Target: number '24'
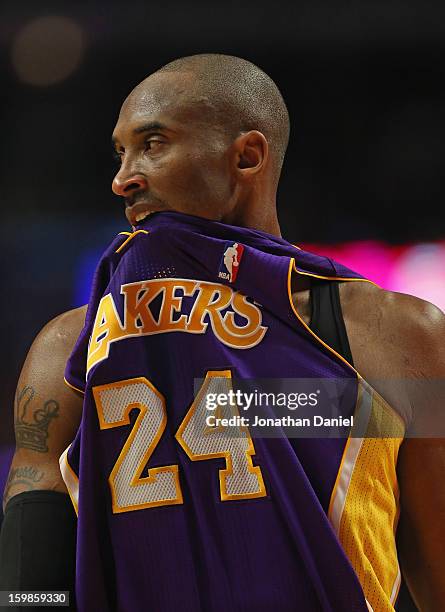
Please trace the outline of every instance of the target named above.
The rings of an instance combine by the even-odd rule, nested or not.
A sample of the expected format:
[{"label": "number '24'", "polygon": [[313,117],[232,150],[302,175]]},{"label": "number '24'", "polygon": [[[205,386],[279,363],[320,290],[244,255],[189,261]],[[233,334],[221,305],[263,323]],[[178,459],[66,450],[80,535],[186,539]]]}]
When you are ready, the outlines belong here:
[{"label": "number '24'", "polygon": [[[130,411],[135,408],[139,409],[139,414],[109,476],[113,513],[119,513],[165,505],[182,504],[183,500],[179,477],[179,465],[171,465],[149,468],[147,476],[140,476],[164,432],[167,421],[166,403],[161,393],[144,376],[94,387],[93,392],[101,430],[130,425]],[[247,428],[231,429],[230,438],[219,428],[209,428],[206,424],[206,397],[208,393],[227,393],[232,387],[231,370],[208,371],[201,387],[177,431],[175,438],[190,459],[194,461],[225,458],[226,468],[219,471],[221,501],[263,497],[267,495],[260,467],[252,465],[252,457],[255,453],[254,445]]]}]

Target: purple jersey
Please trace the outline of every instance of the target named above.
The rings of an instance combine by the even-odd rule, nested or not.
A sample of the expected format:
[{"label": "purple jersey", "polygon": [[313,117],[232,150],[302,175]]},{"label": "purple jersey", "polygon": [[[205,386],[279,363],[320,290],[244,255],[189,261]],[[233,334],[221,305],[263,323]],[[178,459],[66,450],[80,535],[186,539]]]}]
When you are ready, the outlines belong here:
[{"label": "purple jersey", "polygon": [[[253,437],[241,426],[238,437],[228,437],[202,423],[203,392],[227,390],[233,380],[310,378],[351,380],[345,412],[375,414],[381,423],[391,411],[344,360],[315,337],[299,317],[291,300],[291,274],[295,273],[329,279],[365,280],[330,259],[303,252],[279,237],[172,212],[154,214],[133,232],[119,235],[103,255],[96,272],[84,328],[67,365],[66,381],[85,394],[82,422],[73,442],[61,458],[61,469],[78,515],[76,596],[79,610],[219,612],[281,611],[360,611],[373,609],[390,610],[397,593],[399,574],[394,538],[398,507],[395,471],[398,443],[372,451],[378,463],[370,465],[367,440],[346,437],[290,440],[284,434],[275,438]],[[375,472],[383,483],[377,498],[367,494]],[[195,379],[202,379],[201,388],[195,389]]]}]

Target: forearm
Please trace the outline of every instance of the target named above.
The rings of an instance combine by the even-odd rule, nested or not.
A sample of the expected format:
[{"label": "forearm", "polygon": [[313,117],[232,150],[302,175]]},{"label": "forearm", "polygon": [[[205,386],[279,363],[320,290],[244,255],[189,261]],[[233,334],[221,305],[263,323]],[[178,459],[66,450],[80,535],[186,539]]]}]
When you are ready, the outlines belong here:
[{"label": "forearm", "polygon": [[7,481],[6,482],[3,495],[3,511],[5,511],[6,506],[10,499],[19,494],[28,491],[39,490],[56,491],[62,493],[67,493],[65,485],[61,477],[60,470],[58,464],[58,457],[44,457],[19,449],[15,454],[12,461]]}]

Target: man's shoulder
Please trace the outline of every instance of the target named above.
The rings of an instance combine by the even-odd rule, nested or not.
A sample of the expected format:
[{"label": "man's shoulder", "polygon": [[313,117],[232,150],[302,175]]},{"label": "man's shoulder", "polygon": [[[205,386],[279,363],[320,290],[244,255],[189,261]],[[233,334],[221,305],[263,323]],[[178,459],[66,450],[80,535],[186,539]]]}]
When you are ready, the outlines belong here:
[{"label": "man's shoulder", "polygon": [[410,295],[383,289],[369,282],[345,282],[340,285],[341,302],[345,317],[368,326],[375,332],[382,330],[389,331],[389,326],[393,332],[400,331],[424,334],[430,332],[436,332],[438,327],[444,324],[445,315],[438,307],[423,299]]},{"label": "man's shoulder", "polygon": [[55,317],[46,324],[40,331],[36,337],[35,342],[46,342],[60,344],[72,344],[73,337],[77,338],[84,325],[87,306],[85,305],[64,312]]},{"label": "man's shoulder", "polygon": [[52,359],[50,360],[54,365],[54,360],[66,360],[71,352],[84,324],[87,306],[82,306],[62,313],[51,320],[41,329],[35,338],[29,350],[26,362],[38,360],[39,361]]},{"label": "man's shoulder", "polygon": [[[387,375],[408,375],[411,368],[417,370],[424,361],[443,350],[445,330],[445,315],[438,307],[425,300],[409,295],[382,289],[368,282],[350,282],[341,284],[340,292],[343,314],[355,362],[364,360],[374,363],[377,376],[382,376],[386,370]],[[379,367],[375,366],[377,359],[387,355]]]}]

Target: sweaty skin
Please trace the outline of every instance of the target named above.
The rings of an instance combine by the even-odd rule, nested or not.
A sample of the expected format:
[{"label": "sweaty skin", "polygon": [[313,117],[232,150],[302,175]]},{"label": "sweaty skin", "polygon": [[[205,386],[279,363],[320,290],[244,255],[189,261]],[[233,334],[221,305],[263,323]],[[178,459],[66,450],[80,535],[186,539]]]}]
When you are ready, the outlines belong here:
[{"label": "sweaty skin", "polygon": [[[124,199],[127,217],[132,225],[152,211],[171,210],[281,235],[276,212],[277,168],[271,145],[259,129],[241,130],[233,137],[211,118],[211,102],[199,91],[194,64],[175,71],[155,73],[138,85],[123,104],[112,138],[121,164],[113,182],[113,191]],[[396,385],[394,381],[445,380],[445,317],[440,310],[428,303],[410,296],[384,291],[368,283],[351,282],[340,284],[340,299],[355,368],[398,411],[420,425],[435,410],[443,409],[443,397],[417,392],[414,384]],[[33,343],[19,380],[17,395],[22,406],[34,389],[27,408],[32,412],[45,405],[50,414],[46,443],[39,448],[23,448],[20,433],[20,408],[16,409],[16,429],[17,443],[5,500],[22,491],[34,488],[67,491],[60,475],[58,461],[60,454],[73,439],[81,417],[82,397],[63,383],[63,373],[66,360],[83,325],[85,307],[65,313],[47,325]],[[445,516],[445,440],[407,439],[402,444],[398,460],[401,512],[398,534],[401,568],[416,603],[423,612],[445,610],[445,582],[442,577],[445,564],[445,540],[443,527]],[[294,277],[293,298],[297,309],[305,322],[309,324],[310,311],[308,286],[299,286],[299,280]]]}]

